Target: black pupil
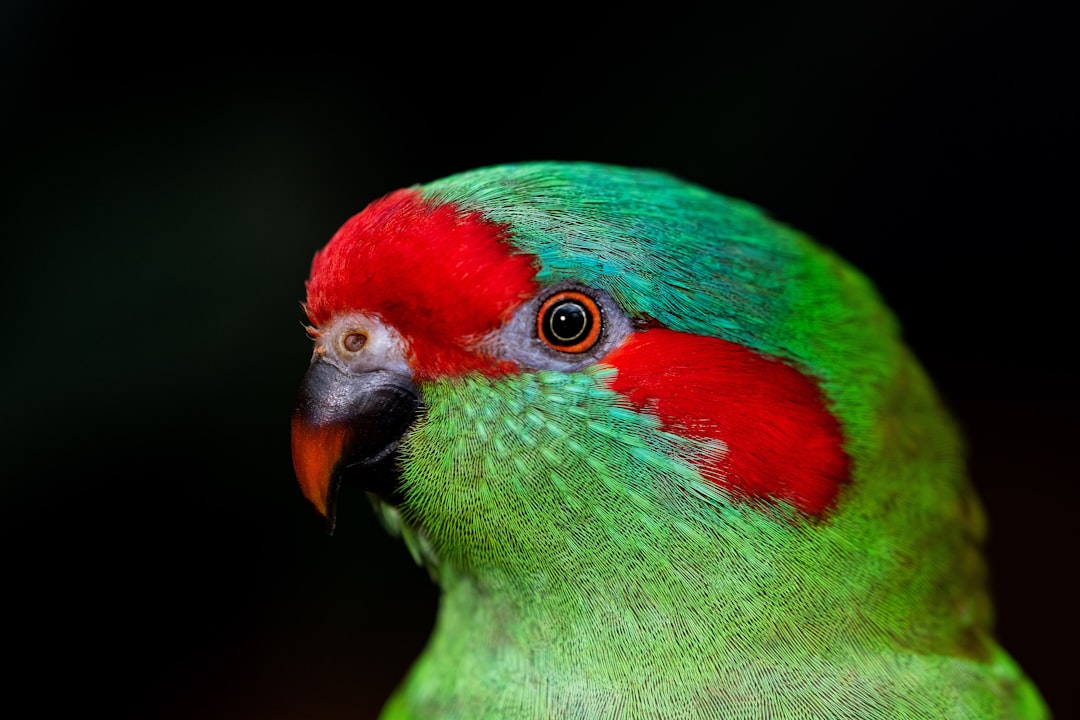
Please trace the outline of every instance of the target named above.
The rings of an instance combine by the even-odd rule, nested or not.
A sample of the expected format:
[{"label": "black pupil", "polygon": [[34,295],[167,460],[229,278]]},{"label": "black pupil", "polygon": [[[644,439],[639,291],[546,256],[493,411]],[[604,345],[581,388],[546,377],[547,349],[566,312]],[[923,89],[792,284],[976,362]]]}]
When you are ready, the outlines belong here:
[{"label": "black pupil", "polygon": [[579,303],[572,301],[568,301],[557,304],[547,310],[543,325],[547,332],[547,340],[553,344],[566,346],[573,345],[588,334],[592,325],[592,319],[589,313]]}]

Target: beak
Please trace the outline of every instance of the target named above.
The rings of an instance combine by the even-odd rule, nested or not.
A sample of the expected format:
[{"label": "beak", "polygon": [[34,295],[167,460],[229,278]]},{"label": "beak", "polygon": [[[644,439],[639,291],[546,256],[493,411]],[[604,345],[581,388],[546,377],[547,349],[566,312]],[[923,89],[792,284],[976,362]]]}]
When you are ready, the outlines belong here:
[{"label": "beak", "polygon": [[396,490],[396,451],[405,434],[416,418],[421,406],[418,392],[408,376],[385,370],[352,373],[341,370],[319,357],[313,360],[303,379],[292,421],[292,453],[294,468],[303,494],[326,520],[329,533],[334,530],[338,490],[344,477],[371,492],[390,498]]}]

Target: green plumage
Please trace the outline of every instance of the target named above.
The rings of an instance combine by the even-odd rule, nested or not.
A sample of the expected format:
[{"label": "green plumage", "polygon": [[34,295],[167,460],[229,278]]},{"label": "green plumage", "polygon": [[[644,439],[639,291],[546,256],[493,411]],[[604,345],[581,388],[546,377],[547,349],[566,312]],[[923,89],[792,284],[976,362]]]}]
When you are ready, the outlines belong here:
[{"label": "green plumage", "polygon": [[420,187],[427,199],[453,202],[508,227],[513,246],[540,259],[542,283],[571,279],[606,290],[633,318],[652,318],[668,328],[733,341],[790,364],[817,380],[840,425],[853,466],[852,480],[824,519],[809,519],[782,506],[769,511],[731,499],[696,470],[702,458],[726,451],[722,443],[691,440],[663,430],[654,415],[634,409],[607,385],[613,369],[600,364],[575,372],[536,371],[497,377],[474,375],[420,382],[426,412],[403,441],[401,465],[405,502],[399,510],[378,504],[389,527],[400,531],[443,588],[437,626],[427,649],[386,708],[384,718],[415,718],[1011,718],[1030,720],[1049,716],[1035,688],[994,640],[982,558],[983,517],[967,480],[957,431],[869,282],[834,255],[752,207],[658,173],[587,164],[538,163],[479,169]]}]

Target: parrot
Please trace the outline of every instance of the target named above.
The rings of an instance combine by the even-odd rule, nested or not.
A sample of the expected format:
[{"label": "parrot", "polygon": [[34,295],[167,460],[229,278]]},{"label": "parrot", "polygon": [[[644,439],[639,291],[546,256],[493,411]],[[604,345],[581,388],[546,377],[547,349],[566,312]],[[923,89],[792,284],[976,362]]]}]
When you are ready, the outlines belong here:
[{"label": "parrot", "polygon": [[988,519],[966,468],[964,434],[873,281],[840,254],[760,207],[660,169],[580,160],[536,160],[482,166],[386,193],[345,221],[313,258],[305,284],[304,325],[315,346],[291,413],[291,455],[301,494],[333,534],[340,487],[363,488],[377,521],[401,540],[439,588],[434,625],[423,649],[382,706],[381,718],[568,719],[1049,718],[1051,713],[1036,685],[997,639],[984,548]]}]

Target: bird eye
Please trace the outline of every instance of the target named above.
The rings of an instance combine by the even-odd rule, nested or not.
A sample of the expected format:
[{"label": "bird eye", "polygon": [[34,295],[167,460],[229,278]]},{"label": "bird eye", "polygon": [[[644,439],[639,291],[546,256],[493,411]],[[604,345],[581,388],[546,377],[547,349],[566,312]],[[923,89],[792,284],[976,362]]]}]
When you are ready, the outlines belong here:
[{"label": "bird eye", "polygon": [[544,301],[537,314],[537,335],[547,345],[562,352],[571,353],[582,353],[593,347],[600,337],[602,326],[602,318],[600,308],[592,298],[579,291],[561,291]]}]

